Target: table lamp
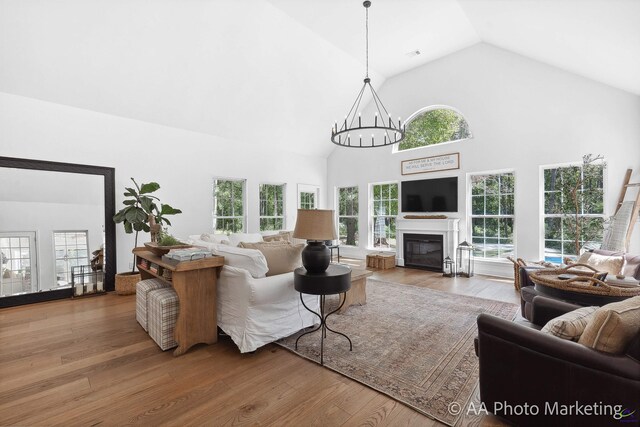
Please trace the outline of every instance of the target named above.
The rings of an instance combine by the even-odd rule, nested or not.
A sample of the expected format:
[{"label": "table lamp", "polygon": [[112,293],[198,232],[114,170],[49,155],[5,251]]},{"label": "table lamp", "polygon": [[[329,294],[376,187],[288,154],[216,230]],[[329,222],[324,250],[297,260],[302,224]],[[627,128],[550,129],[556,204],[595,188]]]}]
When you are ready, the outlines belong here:
[{"label": "table lamp", "polygon": [[304,209],[298,209],[297,220],[292,237],[307,240],[307,245],[302,252],[302,263],[306,270],[311,273],[321,273],[325,271],[331,262],[330,251],[325,244],[325,240],[333,240],[337,239],[334,220],[334,211],[316,209],[312,210]]}]

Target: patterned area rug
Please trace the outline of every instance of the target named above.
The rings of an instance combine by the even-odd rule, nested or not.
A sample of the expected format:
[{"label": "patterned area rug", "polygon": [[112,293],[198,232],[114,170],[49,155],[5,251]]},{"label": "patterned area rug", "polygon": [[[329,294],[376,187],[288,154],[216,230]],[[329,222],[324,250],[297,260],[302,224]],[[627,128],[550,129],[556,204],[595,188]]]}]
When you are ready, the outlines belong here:
[{"label": "patterned area rug", "polygon": [[[481,312],[512,320],[518,310],[515,304],[459,295],[413,286],[402,285],[369,279],[367,286],[367,304],[363,306],[352,306],[344,315],[332,314],[327,323],[333,329],[347,334],[353,342],[353,351],[349,352],[349,345],[344,337],[328,332],[324,349],[324,363],[326,367],[379,391],[429,417],[453,426],[460,417],[448,413],[448,405],[454,401],[464,406],[471,396],[478,379],[478,360],[475,354],[473,342],[477,334],[476,319]],[[301,338],[297,352],[294,348],[295,340],[303,331],[276,342],[298,355],[320,363],[320,331]],[[327,297],[327,308],[337,307],[337,296]]]}]

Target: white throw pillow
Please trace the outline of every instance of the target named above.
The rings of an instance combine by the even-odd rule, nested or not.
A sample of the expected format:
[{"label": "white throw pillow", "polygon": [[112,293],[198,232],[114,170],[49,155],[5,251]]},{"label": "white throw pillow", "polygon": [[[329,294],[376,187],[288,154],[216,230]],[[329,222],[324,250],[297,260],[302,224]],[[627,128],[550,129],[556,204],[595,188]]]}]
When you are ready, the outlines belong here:
[{"label": "white throw pillow", "polygon": [[215,255],[225,257],[224,264],[229,266],[246,269],[253,278],[261,278],[265,277],[268,270],[267,262],[265,256],[258,249],[248,249],[236,247],[224,243],[220,244],[204,241],[199,239],[200,235],[189,236],[188,243],[196,246],[203,247],[211,251]]},{"label": "white throw pillow", "polygon": [[217,245],[214,254],[225,257],[225,265],[244,269],[248,271],[253,278],[261,278],[265,277],[269,269],[264,254],[260,251],[256,249],[248,249],[222,244],[221,245]]},{"label": "white throw pillow", "polygon": [[231,246],[237,246],[241,242],[251,243],[262,242],[264,237],[259,233],[233,233],[228,236]]},{"label": "white throw pillow", "polygon": [[[199,236],[199,240],[201,240],[207,242],[215,243],[220,244],[229,244],[229,239],[227,235],[223,234],[212,234],[204,233]],[[194,237],[198,237],[196,236],[190,236],[190,238]]]}]

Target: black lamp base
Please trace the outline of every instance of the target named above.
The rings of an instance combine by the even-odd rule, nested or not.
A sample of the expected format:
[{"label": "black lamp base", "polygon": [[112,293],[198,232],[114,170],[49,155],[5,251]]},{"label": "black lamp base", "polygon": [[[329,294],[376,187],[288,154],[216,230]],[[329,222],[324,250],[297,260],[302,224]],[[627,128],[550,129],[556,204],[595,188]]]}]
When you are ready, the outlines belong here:
[{"label": "black lamp base", "polygon": [[321,273],[325,272],[329,265],[331,260],[330,249],[326,247],[324,241],[308,241],[306,246],[303,250],[301,255],[302,257],[302,263],[308,273]]}]

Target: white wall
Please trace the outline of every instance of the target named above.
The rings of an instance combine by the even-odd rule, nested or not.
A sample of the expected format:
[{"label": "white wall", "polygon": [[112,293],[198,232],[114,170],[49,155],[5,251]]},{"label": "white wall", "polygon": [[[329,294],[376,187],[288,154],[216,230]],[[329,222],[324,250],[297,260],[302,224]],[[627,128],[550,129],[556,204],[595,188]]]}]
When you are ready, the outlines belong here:
[{"label": "white wall", "polygon": [[[295,223],[298,183],[321,185],[321,195],[326,194],[326,159],[283,152],[271,149],[270,142],[279,135],[264,134],[263,146],[259,149],[242,142],[94,112],[8,94],[0,92],[0,156],[16,157],[116,167],[116,198],[117,208],[121,207],[124,185],[129,186],[131,176],[139,182],[157,181],[162,187],[157,193],[163,203],[182,209],[183,213],[172,218],[171,233],[180,237],[212,230],[212,181],[215,176],[246,178],[248,198],[248,231],[255,232],[259,227],[258,187],[259,183],[287,183],[286,214],[286,228],[293,228]],[[117,227],[117,251],[118,271],[124,271],[130,266],[133,237]],[[148,241],[148,235],[143,235],[138,242]],[[326,199],[321,196],[320,207],[325,206]],[[249,119],[246,126],[252,126]]]},{"label": "white wall", "polygon": [[[640,97],[575,75],[487,44],[479,44],[462,51],[399,75],[386,81],[379,94],[385,105],[394,116],[408,117],[417,110],[430,105],[448,105],[459,109],[467,119],[474,136],[472,140],[393,154],[391,148],[360,150],[336,148],[328,159],[328,188],[332,191],[337,186],[358,185],[360,190],[360,246],[357,250],[344,252],[363,256],[368,240],[367,183],[403,180],[400,169],[401,160],[457,152],[461,155],[461,170],[412,175],[406,179],[436,178],[446,176],[459,176],[459,214],[449,216],[461,218],[461,239],[469,238],[465,214],[467,208],[465,186],[467,173],[513,168],[516,178],[516,235],[517,255],[529,260],[540,259],[542,254],[539,242],[542,230],[540,216],[540,165],[580,161],[584,153],[604,154],[608,163],[606,174],[606,214],[612,215],[626,169],[634,168],[633,181],[640,182]],[[478,265],[478,272],[509,275],[511,269],[490,263]],[[640,254],[640,231],[637,226],[630,251]],[[363,111],[363,118],[373,114],[370,109]]]}]

